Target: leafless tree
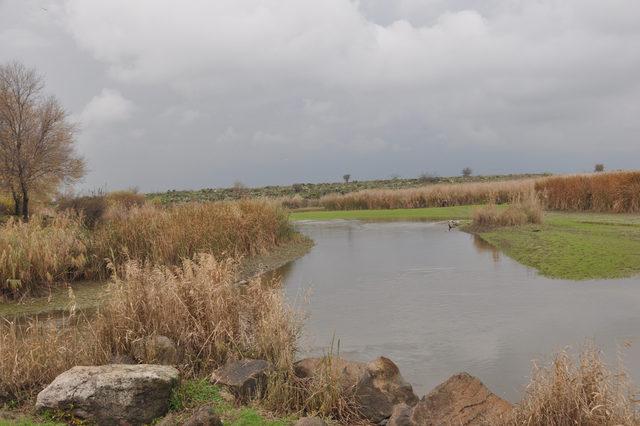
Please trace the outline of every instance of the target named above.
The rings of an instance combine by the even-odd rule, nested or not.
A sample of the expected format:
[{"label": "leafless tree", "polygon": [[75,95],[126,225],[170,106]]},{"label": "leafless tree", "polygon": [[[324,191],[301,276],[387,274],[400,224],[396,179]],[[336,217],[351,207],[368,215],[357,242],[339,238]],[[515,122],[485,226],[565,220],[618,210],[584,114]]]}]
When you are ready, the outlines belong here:
[{"label": "leafless tree", "polygon": [[344,176],[343,174],[343,180],[346,182],[344,183],[349,183],[349,181],[351,177],[351,175],[349,174],[345,174]]},{"label": "leafless tree", "polygon": [[472,169],[469,167],[464,167],[462,171],[462,176],[466,178],[471,176],[472,172]]},{"label": "leafless tree", "polygon": [[54,97],[44,97],[43,92],[44,86],[42,78],[34,71],[19,63],[11,63],[0,67],[0,178],[5,189],[11,192],[15,206],[15,213],[22,215],[25,220],[29,219],[31,195],[35,193],[49,193],[58,189],[61,184],[74,182],[85,174],[84,160],[76,154],[74,147],[74,126],[69,122],[67,113]]}]

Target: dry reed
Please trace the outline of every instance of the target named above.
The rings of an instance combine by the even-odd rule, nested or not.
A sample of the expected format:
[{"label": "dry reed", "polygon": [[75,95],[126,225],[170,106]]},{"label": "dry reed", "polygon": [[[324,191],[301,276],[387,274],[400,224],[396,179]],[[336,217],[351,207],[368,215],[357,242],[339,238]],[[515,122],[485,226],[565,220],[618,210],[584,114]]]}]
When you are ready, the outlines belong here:
[{"label": "dry reed", "polygon": [[624,213],[640,213],[640,172],[608,172],[604,173],[549,177],[540,180],[534,185],[546,208],[551,210],[572,211],[586,211]]},{"label": "dry reed", "polygon": [[603,363],[600,351],[591,344],[586,344],[577,361],[566,351],[559,352],[549,365],[541,367],[534,365],[532,377],[525,396],[521,403],[517,405],[508,424],[534,426],[567,426],[578,425],[591,426],[638,425],[640,421],[638,401],[634,396],[626,374],[623,370],[613,372]]},{"label": "dry reed", "polygon": [[505,209],[499,210],[494,203],[475,209],[472,214],[472,227],[480,229],[485,229],[497,227],[514,226],[529,224],[539,224],[543,222],[543,216],[544,214],[541,203],[533,192],[515,200]]},{"label": "dry reed", "polygon": [[36,291],[44,285],[72,279],[83,271],[88,261],[87,234],[79,218],[66,214],[62,214],[52,218],[35,215],[28,223],[12,218],[0,229],[0,298],[3,294],[10,297]]},{"label": "dry reed", "polygon": [[438,207],[491,203],[502,204],[529,193],[534,189],[535,179],[516,180],[475,183],[449,184],[435,184],[417,188],[393,190],[365,190],[342,195],[338,194],[324,196],[319,203],[328,210],[388,209]]}]

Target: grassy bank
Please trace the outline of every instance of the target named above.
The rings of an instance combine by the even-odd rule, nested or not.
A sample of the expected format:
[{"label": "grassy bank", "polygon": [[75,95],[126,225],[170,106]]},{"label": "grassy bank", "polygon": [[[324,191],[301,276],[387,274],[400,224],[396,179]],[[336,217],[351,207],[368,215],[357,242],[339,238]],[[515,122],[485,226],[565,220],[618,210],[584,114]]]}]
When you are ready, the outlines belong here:
[{"label": "grassy bank", "polygon": [[553,213],[545,213],[545,223],[541,225],[526,225],[515,227],[507,227],[477,233],[486,241],[495,246],[520,263],[536,269],[543,275],[547,277],[579,280],[629,277],[640,274],[640,215],[626,215],[583,213]]},{"label": "grassy bank", "polygon": [[466,205],[462,206],[421,208],[411,209],[389,209],[367,210],[347,210],[329,211],[321,210],[313,211],[291,212],[290,219],[294,221],[307,220],[321,221],[330,220],[388,220],[430,220],[435,221],[455,219],[460,220],[470,219],[472,211],[479,206],[471,205]]}]

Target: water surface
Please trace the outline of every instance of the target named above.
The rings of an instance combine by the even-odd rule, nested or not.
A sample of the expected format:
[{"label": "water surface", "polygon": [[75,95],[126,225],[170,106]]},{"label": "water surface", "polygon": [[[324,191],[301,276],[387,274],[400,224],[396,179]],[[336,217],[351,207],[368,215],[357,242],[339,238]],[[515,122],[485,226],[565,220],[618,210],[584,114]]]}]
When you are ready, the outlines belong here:
[{"label": "water surface", "polygon": [[310,300],[304,307],[309,314],[304,347],[308,355],[322,354],[334,336],[340,340],[340,354],[350,359],[367,361],[383,354],[395,361],[420,396],[456,372],[467,371],[477,376],[496,393],[512,401],[518,400],[529,375],[532,359],[548,359],[549,354],[568,345],[577,346],[593,338],[613,363],[619,348],[627,344],[625,362],[636,382],[640,381],[640,279],[585,281],[578,282],[548,279],[517,263],[471,235],[458,231],[448,232],[446,224],[417,222],[365,223],[355,221],[301,222],[298,229],[317,243],[310,253],[281,269],[287,294],[290,298],[300,301],[310,289]]}]

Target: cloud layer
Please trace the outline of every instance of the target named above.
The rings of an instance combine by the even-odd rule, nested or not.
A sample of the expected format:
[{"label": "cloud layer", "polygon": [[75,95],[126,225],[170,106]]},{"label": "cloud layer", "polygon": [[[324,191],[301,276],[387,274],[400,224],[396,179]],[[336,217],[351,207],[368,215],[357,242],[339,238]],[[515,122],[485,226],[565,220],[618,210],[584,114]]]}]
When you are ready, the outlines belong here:
[{"label": "cloud layer", "polygon": [[[550,0],[530,1],[400,0],[396,2],[335,0],[194,0],[178,2],[166,0],[67,0],[62,8],[50,7],[62,43],[90,67],[103,69],[93,93],[86,93],[81,119],[96,130],[85,138],[117,138],[131,154],[144,153],[149,166],[143,172],[126,171],[119,176],[143,187],[214,186],[241,179],[251,184],[331,179],[349,171],[356,177],[383,177],[395,172],[409,177],[425,170],[449,175],[468,165],[481,172],[568,171],[588,169],[595,160],[617,167],[633,167],[630,156],[639,152],[640,121],[640,4],[635,0]],[[110,180],[104,162],[115,160],[122,150],[111,152],[96,148],[100,179]],[[21,35],[21,40],[38,40],[44,24],[31,22],[32,37]],[[158,171],[170,164],[182,171],[169,179]],[[0,33],[0,45],[10,35]]]}]

